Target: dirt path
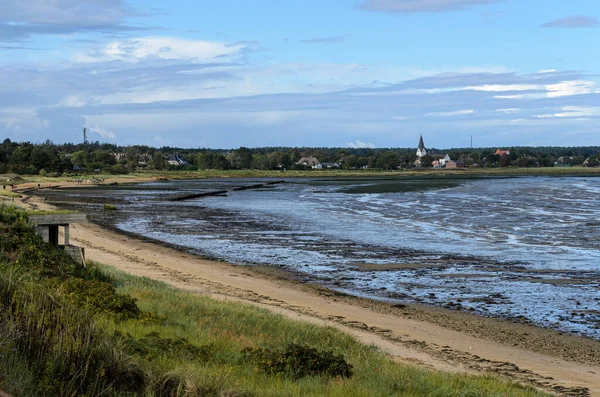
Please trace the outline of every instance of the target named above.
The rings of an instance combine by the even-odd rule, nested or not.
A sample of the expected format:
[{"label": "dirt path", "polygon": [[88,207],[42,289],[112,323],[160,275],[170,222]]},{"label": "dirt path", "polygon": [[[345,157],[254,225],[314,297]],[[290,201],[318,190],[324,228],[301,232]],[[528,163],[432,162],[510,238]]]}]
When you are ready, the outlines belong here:
[{"label": "dirt path", "polygon": [[[130,273],[164,281],[176,287],[222,299],[248,302],[292,318],[335,327],[354,335],[364,343],[375,344],[400,361],[417,363],[433,369],[456,372],[492,372],[519,382],[531,384],[548,391],[567,396],[600,396],[600,363],[591,359],[587,363],[570,361],[560,356],[564,353],[542,354],[515,345],[523,343],[502,343],[473,336],[471,332],[461,332],[427,321],[417,320],[408,307],[405,315],[402,309],[385,310],[383,304],[365,300],[350,299],[330,291],[310,287],[279,278],[262,275],[248,268],[202,259],[187,253],[116,233],[89,223],[71,226],[71,242],[86,247],[86,258],[111,265]],[[445,312],[444,316],[455,316],[454,321],[477,327],[488,322],[500,333],[508,333],[513,325],[501,321]],[[566,351],[581,343],[589,343],[591,347],[597,349],[600,343],[567,336],[557,352]],[[524,335],[539,333],[538,338],[552,332],[528,327]],[[49,205],[32,200],[29,204],[44,209]],[[436,309],[431,309],[430,317],[435,315]]]}]

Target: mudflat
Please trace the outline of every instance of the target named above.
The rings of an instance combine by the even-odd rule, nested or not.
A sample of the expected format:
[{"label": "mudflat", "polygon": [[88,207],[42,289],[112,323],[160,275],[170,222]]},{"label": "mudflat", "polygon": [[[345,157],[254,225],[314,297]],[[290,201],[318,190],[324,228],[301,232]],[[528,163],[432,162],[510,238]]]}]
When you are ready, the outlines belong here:
[{"label": "mudflat", "polygon": [[[600,342],[595,340],[503,320],[481,317],[462,312],[414,304],[390,304],[351,296],[294,280],[293,276],[273,268],[236,266],[223,262],[208,260],[175,249],[111,231],[89,223],[71,226],[71,242],[86,248],[87,259],[104,263],[134,274],[160,280],[179,288],[220,299],[250,303],[298,320],[339,328],[353,335],[363,342],[376,345],[399,361],[416,364],[443,371],[492,373],[562,395],[575,396],[600,395]],[[35,197],[27,197],[19,203],[30,209],[53,209],[50,205]]]}]

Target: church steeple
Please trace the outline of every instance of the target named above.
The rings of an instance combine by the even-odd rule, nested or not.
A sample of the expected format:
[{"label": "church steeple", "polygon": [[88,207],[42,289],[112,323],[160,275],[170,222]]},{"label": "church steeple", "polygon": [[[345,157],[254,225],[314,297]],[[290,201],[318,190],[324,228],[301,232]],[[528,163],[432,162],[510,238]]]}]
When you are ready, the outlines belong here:
[{"label": "church steeple", "polygon": [[425,148],[423,138],[421,134],[418,147],[417,154],[418,157],[422,157],[426,155],[426,153],[427,153]]}]

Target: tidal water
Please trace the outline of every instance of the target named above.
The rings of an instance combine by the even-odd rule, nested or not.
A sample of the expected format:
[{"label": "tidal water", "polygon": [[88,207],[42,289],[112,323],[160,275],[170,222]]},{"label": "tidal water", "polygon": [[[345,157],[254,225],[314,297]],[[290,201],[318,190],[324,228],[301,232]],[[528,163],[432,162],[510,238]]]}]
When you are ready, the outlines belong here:
[{"label": "tidal water", "polygon": [[[223,196],[207,197],[173,203],[165,199],[181,195],[250,185],[261,181],[243,179],[207,180],[149,183],[133,186],[61,190],[44,194],[87,212],[91,218],[130,233],[176,245],[195,253],[243,265],[275,265],[302,274],[309,280],[346,293],[397,302],[418,302],[539,325],[600,339],[600,177],[521,177],[482,179],[290,180],[268,188],[232,191]],[[102,208],[102,203],[114,203],[119,209],[108,215]]]}]

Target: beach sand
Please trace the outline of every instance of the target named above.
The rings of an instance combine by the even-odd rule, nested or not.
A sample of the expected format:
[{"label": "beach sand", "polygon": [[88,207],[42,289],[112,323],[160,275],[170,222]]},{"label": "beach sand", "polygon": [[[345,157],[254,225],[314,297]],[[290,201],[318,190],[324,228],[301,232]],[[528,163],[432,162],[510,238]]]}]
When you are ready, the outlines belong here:
[{"label": "beach sand", "polygon": [[[600,396],[600,342],[523,324],[518,324],[499,319],[485,318],[458,311],[412,304],[396,305],[348,296],[316,286],[295,281],[293,276],[274,268],[236,266],[223,262],[203,259],[186,252],[110,231],[93,223],[72,225],[70,235],[73,244],[85,247],[87,259],[110,265],[129,273],[163,281],[175,287],[220,299],[253,304],[294,319],[337,328],[354,336],[363,343],[376,345],[398,361],[420,365],[433,369],[452,372],[493,373],[514,381],[533,385],[541,389],[565,396]],[[39,197],[26,197],[17,203],[29,209],[53,209]]]}]

